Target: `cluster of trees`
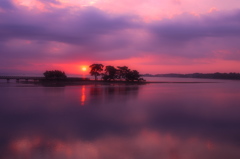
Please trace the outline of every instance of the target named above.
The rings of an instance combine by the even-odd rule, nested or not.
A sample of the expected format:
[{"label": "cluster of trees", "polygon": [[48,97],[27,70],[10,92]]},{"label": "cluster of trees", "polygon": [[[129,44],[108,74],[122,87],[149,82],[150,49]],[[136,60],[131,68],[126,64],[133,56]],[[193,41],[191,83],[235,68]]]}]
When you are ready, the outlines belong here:
[{"label": "cluster of trees", "polygon": [[46,71],[43,73],[46,79],[66,79],[67,77],[65,73],[65,72],[57,70],[52,70],[50,71]]},{"label": "cluster of trees", "polygon": [[[89,66],[91,69],[90,74],[93,76],[95,76],[95,80],[97,80],[97,76],[101,76],[102,79],[106,81],[114,80],[119,79],[117,80],[135,81],[146,81],[142,78],[140,78],[140,75],[138,71],[129,69],[127,66],[121,66],[123,67],[118,66],[116,69],[114,66],[106,66],[104,70],[104,65],[100,64],[93,64]],[[58,70],[49,70],[51,71],[46,71],[42,74],[44,75],[46,79],[55,80],[60,80],[67,79],[65,72]]]},{"label": "cluster of trees", "polygon": [[132,70],[127,67],[128,66],[124,66],[120,67],[119,65],[116,69],[114,66],[110,66],[110,65],[105,67],[105,69],[104,70],[104,65],[100,64],[93,64],[89,66],[91,70],[90,73],[93,76],[95,76],[95,80],[97,80],[97,77],[100,76],[101,76],[103,80],[108,81],[117,79],[121,80],[132,81],[144,81],[144,79],[139,77],[141,76],[137,70]]}]

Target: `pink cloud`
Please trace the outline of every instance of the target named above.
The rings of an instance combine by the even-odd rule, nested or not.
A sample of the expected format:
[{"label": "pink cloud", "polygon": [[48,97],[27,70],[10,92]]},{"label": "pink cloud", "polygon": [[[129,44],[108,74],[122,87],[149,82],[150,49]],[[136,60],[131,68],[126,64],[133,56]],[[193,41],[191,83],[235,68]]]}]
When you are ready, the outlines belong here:
[{"label": "pink cloud", "polygon": [[[149,4],[142,0],[134,6],[138,9],[139,6],[150,7],[145,13],[140,9],[141,13],[135,12],[131,13],[127,10],[121,9],[115,12],[108,10],[118,7],[100,8],[100,2],[110,6],[111,2],[98,1],[91,7],[82,7],[65,5],[66,2],[54,1],[45,1],[35,1],[31,3],[27,1],[23,1],[25,5],[38,5],[43,6],[44,12],[40,9],[31,10],[19,5],[20,1],[0,3],[0,5],[4,11],[0,16],[0,31],[1,70],[17,68],[26,68],[34,63],[48,67],[52,64],[65,66],[68,64],[77,67],[77,63],[95,61],[101,62],[122,61],[122,65],[127,65],[137,69],[136,66],[145,73],[149,70],[153,70],[157,71],[162,69],[170,71],[181,67],[181,72],[193,70],[186,67],[195,63],[196,70],[208,71],[202,65],[202,61],[217,61],[222,60],[228,63],[228,61],[239,61],[239,45],[240,25],[239,20],[240,14],[239,10],[221,11],[208,12],[204,14],[198,14],[197,16],[187,12],[181,14],[175,15],[170,18],[166,18],[145,21],[150,16],[146,15],[152,11],[152,7],[160,5],[158,1],[153,1]],[[172,1],[163,1],[162,5],[172,4]],[[212,64],[212,68],[218,68],[224,70],[216,64]],[[119,2],[127,9],[126,2]],[[228,65],[229,71],[236,69]],[[136,1],[131,1],[129,2],[132,6]],[[184,0],[180,4],[184,6]],[[14,67],[9,65],[14,63]],[[40,67],[36,68],[40,71]],[[159,15],[154,13],[155,16]]]}]

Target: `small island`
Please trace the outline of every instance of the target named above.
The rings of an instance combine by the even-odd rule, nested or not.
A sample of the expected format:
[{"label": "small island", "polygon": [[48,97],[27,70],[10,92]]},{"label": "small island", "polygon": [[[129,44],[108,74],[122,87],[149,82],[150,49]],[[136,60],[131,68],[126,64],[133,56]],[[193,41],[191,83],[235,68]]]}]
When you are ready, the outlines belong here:
[{"label": "small island", "polygon": [[[89,66],[91,70],[90,71],[90,75],[94,76],[95,78],[94,82],[95,81],[114,82],[144,82],[146,81],[142,78],[140,76],[139,72],[136,70],[132,70],[130,69],[126,66],[119,66],[116,68],[113,66],[107,65],[104,70],[104,65],[100,64],[93,64]],[[66,76],[65,72],[58,70],[52,70],[50,71],[46,71],[43,73],[44,77],[39,81],[44,82],[52,82],[50,81],[59,82],[67,82],[86,81],[92,81],[88,78],[81,78],[77,77],[75,78]],[[99,81],[98,79],[99,75],[101,77]]]},{"label": "small island", "polygon": [[58,70],[48,70],[43,73],[44,77],[22,76],[1,76],[0,79],[5,79],[8,81],[12,80],[16,80],[16,82],[30,83],[39,84],[50,86],[65,85],[73,85],[99,83],[107,84],[108,83],[142,83],[146,83],[146,80],[143,79],[137,70],[132,70],[130,69],[126,66],[117,66],[117,68],[114,67],[109,65],[105,67],[101,64],[93,64],[89,66],[90,68],[90,72],[89,72],[91,76],[94,76],[95,80],[90,80],[90,78],[72,77],[67,77],[67,76],[64,71]]},{"label": "small island", "polygon": [[66,76],[65,72],[58,70],[45,71],[43,74],[44,76],[45,77],[39,80],[40,83],[49,84],[68,84],[66,85],[83,84],[100,83],[106,84],[109,83],[133,83],[131,84],[138,83],[146,83],[146,80],[143,79],[137,70],[132,70],[130,69],[126,66],[117,66],[117,68],[114,67],[109,65],[105,67],[104,66],[103,64],[93,64],[89,66],[90,68],[90,76],[94,76],[95,80],[90,80],[89,78],[69,77]]}]

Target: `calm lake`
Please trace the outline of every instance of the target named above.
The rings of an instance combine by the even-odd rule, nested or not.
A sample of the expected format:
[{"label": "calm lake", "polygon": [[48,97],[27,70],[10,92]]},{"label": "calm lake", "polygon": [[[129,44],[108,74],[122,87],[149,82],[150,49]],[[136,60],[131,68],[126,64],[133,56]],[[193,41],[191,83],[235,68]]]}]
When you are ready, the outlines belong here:
[{"label": "calm lake", "polygon": [[94,84],[73,86],[57,87],[45,87],[40,85],[17,83],[13,80],[8,83],[6,80],[0,80],[0,121],[1,125],[0,138],[0,158],[3,159],[240,159],[240,81],[200,79],[168,78],[149,78],[149,80],[156,81],[184,81],[215,82],[213,83],[156,83],[141,85],[107,84],[109,85]]}]

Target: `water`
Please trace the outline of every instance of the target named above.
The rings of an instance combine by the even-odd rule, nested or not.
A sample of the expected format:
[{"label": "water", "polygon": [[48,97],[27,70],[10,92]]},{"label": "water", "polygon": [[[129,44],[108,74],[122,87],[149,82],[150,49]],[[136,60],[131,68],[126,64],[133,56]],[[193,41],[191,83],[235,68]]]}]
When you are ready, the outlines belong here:
[{"label": "water", "polygon": [[[143,85],[106,85],[94,84],[74,86],[56,87],[45,87],[38,85],[17,83],[0,80],[0,121],[1,125],[0,138],[0,159],[7,159],[114,159],[154,159],[158,158],[167,159],[240,159],[240,118],[239,114],[240,110],[240,81],[220,80],[209,80],[217,83],[158,83]],[[185,81],[181,78],[159,78],[158,81],[180,81]],[[205,79],[192,79],[197,81],[210,81]],[[188,82],[191,79],[184,79]]]}]

